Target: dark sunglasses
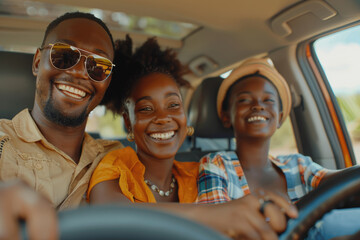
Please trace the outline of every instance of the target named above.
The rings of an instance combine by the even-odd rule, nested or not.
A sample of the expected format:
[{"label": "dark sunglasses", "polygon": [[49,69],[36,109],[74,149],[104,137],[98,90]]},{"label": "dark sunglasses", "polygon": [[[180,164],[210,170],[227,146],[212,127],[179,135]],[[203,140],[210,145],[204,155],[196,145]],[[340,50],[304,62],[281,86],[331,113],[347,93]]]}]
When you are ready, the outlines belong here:
[{"label": "dark sunglasses", "polygon": [[[80,60],[82,55],[86,58],[85,62],[85,66],[88,74],[91,79],[98,82],[104,81],[111,75],[112,69],[115,65],[108,59],[104,57],[97,55],[93,53],[70,45],[63,43],[55,43],[39,49],[42,50],[46,48],[50,48],[50,61],[54,68],[62,70],[66,70],[71,68],[75,66]],[[87,53],[85,55],[81,53],[81,52]]]}]

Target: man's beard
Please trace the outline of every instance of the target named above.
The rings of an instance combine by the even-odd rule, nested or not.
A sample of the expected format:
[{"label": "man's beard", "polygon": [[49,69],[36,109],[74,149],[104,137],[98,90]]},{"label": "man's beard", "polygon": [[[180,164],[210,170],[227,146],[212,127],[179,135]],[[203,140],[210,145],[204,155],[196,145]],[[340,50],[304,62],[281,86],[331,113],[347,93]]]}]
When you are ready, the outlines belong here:
[{"label": "man's beard", "polygon": [[53,99],[51,94],[44,108],[44,113],[47,119],[53,122],[62,126],[71,127],[75,127],[81,125],[87,119],[86,108],[84,108],[83,112],[76,116],[67,116],[63,114],[58,110],[54,104]]}]

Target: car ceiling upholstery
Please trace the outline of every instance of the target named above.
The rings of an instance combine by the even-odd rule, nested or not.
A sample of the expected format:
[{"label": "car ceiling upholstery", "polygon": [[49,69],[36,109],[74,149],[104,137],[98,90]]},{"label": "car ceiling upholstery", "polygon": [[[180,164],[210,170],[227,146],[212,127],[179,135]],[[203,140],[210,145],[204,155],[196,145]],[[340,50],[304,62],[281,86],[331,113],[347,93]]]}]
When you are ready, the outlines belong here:
[{"label": "car ceiling upholstery", "polygon": [[[124,12],[135,15],[155,17],[160,19],[194,23],[201,27],[181,41],[169,39],[159,38],[161,45],[180,49],[179,57],[185,63],[189,63],[198,57],[205,55],[210,59],[214,59],[216,68],[211,70],[222,70],[244,58],[277,49],[303,40],[333,27],[343,25],[352,21],[360,19],[360,0],[345,0],[350,3],[344,5],[342,1],[334,0],[310,0],[306,1],[290,0],[275,0],[271,1],[265,0],[229,0],[225,1],[205,0],[185,0],[179,1],[157,0],[150,1],[146,0],[109,0],[105,1],[85,0],[77,0],[75,6],[91,8],[98,8],[107,10]],[[30,44],[35,47],[39,45],[48,22],[38,20],[18,19],[0,14],[0,45],[9,44]],[[296,6],[306,2],[323,2],[331,8],[335,9],[336,15],[328,20],[322,21],[311,13],[295,17],[288,23],[293,32],[284,38],[273,32],[271,28],[271,22],[275,17]],[[132,34],[135,41],[140,43],[145,40],[148,36],[137,33]],[[115,38],[122,38],[127,34],[119,29],[111,29]],[[69,5],[74,5],[74,0],[63,0],[60,4]],[[54,3],[50,0],[40,0],[40,2]],[[203,77],[210,72],[204,72]],[[23,37],[25,32],[27,37]]]}]

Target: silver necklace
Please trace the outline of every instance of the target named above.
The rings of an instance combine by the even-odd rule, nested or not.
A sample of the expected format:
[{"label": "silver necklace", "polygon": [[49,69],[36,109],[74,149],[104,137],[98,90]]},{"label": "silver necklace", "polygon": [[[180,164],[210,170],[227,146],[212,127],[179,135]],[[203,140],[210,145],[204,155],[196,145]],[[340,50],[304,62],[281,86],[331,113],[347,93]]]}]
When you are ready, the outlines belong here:
[{"label": "silver necklace", "polygon": [[151,181],[146,179],[144,180],[145,182],[152,190],[157,192],[160,196],[164,197],[164,196],[168,197],[172,193],[174,188],[175,188],[175,184],[176,180],[174,176],[172,176],[172,181],[170,185],[170,189],[169,190],[165,192],[165,191],[159,189],[156,185],[151,183]]}]

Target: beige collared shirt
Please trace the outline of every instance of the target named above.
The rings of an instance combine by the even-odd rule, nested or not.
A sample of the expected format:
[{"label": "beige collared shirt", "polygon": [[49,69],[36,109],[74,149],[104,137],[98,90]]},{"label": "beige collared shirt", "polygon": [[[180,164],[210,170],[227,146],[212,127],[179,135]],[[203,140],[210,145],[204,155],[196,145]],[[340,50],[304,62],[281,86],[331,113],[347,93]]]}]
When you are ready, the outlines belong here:
[{"label": "beige collared shirt", "polygon": [[77,206],[84,201],[84,195],[86,192],[91,175],[93,171],[101,159],[109,152],[123,147],[121,143],[116,141],[102,140],[96,140],[87,134],[85,136],[81,155],[78,165],[65,153],[57,148],[47,141],[41,133],[31,116],[27,108],[18,114],[11,120],[0,119],[0,181],[4,181],[16,178],[20,178],[46,197],[53,203],[56,208],[60,210]]}]

